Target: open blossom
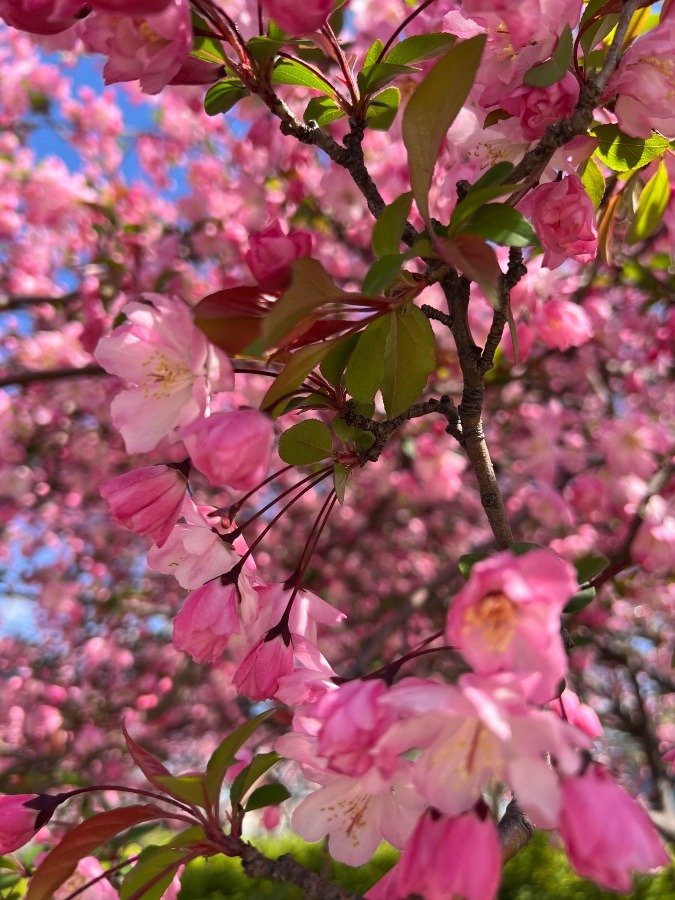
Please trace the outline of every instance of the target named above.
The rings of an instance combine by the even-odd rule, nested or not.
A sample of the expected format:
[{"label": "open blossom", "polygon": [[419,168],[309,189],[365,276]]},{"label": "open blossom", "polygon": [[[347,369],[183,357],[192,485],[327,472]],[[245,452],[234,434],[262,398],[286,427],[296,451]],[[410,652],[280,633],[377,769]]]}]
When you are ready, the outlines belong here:
[{"label": "open blossom", "polygon": [[310,232],[300,231],[285,235],[277,219],[263,231],[249,237],[249,250],[243,255],[251,272],[263,289],[267,291],[283,291],[290,285],[292,273],[292,264],[298,258],[310,255],[312,251],[312,238]]},{"label": "open blossom", "polygon": [[631,45],[622,58],[618,69],[608,86],[608,94],[619,94],[614,109],[620,130],[631,136],[645,139],[650,138],[653,129],[670,138],[675,137],[675,110],[672,97],[675,93],[675,59],[672,54],[675,43],[675,16],[671,8],[663,22]]},{"label": "open blossom", "polygon": [[189,56],[192,44],[192,31],[189,0],[171,0],[160,12],[148,13],[134,10],[132,15],[121,15],[98,10],[86,20],[83,37],[88,50],[105,54],[108,58],[103,71],[107,84],[139,79],[142,90],[150,94],[157,93],[171,81]]},{"label": "open blossom", "polygon": [[238,601],[236,586],[232,584],[222,584],[221,579],[217,578],[188,595],[182,608],[173,621],[173,645],[177,650],[187,653],[198,662],[214,662],[221,656],[232,634],[240,632],[241,628],[237,609]]},{"label": "open blossom", "polygon": [[595,258],[597,251],[597,233],[594,207],[578,175],[570,175],[559,181],[537,186],[519,205],[521,210],[531,221],[544,249],[543,265],[551,269],[557,268],[567,259],[573,259],[579,262],[589,262]]},{"label": "open blossom", "polygon": [[325,24],[335,5],[334,0],[314,0],[308,3],[300,3],[295,0],[262,0],[262,6],[269,16],[273,18],[282,30],[293,36],[301,36],[317,30]]},{"label": "open blossom", "polygon": [[562,786],[562,806],[559,829],[572,865],[579,874],[611,890],[629,892],[632,886],[632,873],[649,871],[670,864],[669,856],[646,812],[628,793],[615,782],[606,768],[598,764],[592,764],[583,775],[564,779]]},{"label": "open blossom", "polygon": [[152,536],[159,548],[165,543],[179,516],[185,495],[186,479],[178,469],[164,465],[158,465],[138,469],[121,475],[104,483],[100,488],[101,496],[109,503],[111,515],[115,522],[139,534]]},{"label": "open blossom", "polygon": [[531,699],[539,704],[555,697],[557,686],[567,671],[566,655],[560,636],[560,615],[567,601],[578,589],[574,568],[547,550],[532,550],[519,558],[507,551],[474,564],[469,580],[453,600],[446,623],[446,635],[449,643],[459,649],[473,667],[482,674],[491,674],[502,671],[536,675]]},{"label": "open blossom", "polygon": [[177,298],[146,294],[147,303],[131,302],[123,310],[129,321],[115,329],[110,336],[101,339],[95,353],[98,362],[109,372],[127,381],[131,386],[116,396],[112,403],[113,422],[123,436],[128,452],[145,452],[154,449],[162,438],[170,434],[176,440],[175,427],[188,425],[205,410],[210,389],[229,390],[234,384],[231,364],[222,354],[214,352],[203,334],[194,326],[188,306]]},{"label": "open blossom", "polygon": [[532,323],[538,337],[549,347],[564,351],[573,346],[581,346],[593,337],[593,328],[589,317],[582,307],[567,300],[559,299],[551,299],[540,305],[532,319]]},{"label": "open blossom", "polygon": [[0,796],[0,855],[12,852],[30,841],[38,829],[34,826],[39,811],[36,807],[30,808],[25,805],[27,801],[35,801],[39,796],[35,794],[18,794],[14,795]]},{"label": "open blossom", "polygon": [[412,894],[421,896],[428,900],[446,900],[457,897],[463,900],[492,900],[496,896],[501,874],[501,853],[497,832],[484,803],[457,817],[448,818],[432,808],[424,812],[407,842],[396,866],[364,896],[370,900],[399,900]]},{"label": "open blossom", "polygon": [[225,485],[237,490],[245,491],[254,488],[265,478],[268,469],[274,435],[274,427],[270,417],[251,408],[215,413],[207,418],[196,421],[180,434],[194,464],[208,479],[211,484],[217,486]]}]

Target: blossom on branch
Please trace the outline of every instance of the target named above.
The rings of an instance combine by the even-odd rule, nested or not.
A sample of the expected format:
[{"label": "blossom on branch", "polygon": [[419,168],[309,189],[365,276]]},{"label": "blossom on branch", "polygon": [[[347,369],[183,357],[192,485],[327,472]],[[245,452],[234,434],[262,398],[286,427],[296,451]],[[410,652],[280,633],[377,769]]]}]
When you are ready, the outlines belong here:
[{"label": "blossom on branch", "polygon": [[102,484],[100,488],[101,496],[109,503],[112,519],[123,527],[142,535],[151,535],[159,548],[165,543],[174,526],[182,508],[187,483],[185,477],[177,468],[164,465],[159,465],[138,469],[121,475]]}]

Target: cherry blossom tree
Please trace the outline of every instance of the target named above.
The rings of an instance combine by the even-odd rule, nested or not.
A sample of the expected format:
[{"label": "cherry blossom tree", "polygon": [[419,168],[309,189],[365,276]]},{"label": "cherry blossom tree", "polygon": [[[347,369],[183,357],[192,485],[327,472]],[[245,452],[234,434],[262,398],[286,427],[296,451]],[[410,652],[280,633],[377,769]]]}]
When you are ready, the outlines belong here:
[{"label": "cherry blossom tree", "polygon": [[[274,828],[282,814],[304,840],[326,839],[333,858],[356,867],[371,859],[383,839],[402,851],[397,865],[365,895],[376,900],[495,897],[502,867],[539,828],[557,832],[575,870],[611,890],[630,891],[633,876],[668,864],[663,837],[674,837],[672,694],[673,514],[672,269],[673,7],[636,0],[353,2],[254,0],[2,0],[0,275],[2,333],[0,488],[3,592],[24,619],[2,625],[0,852],[27,898],[176,896],[181,868],[198,857],[237,856],[250,876],[300,884],[308,897],[355,897],[288,858],[269,860],[243,836],[252,821]],[[173,830],[134,857],[118,839],[127,829],[161,822]],[[81,61],[100,60],[103,80],[81,83]],[[33,838],[52,849],[30,865],[20,849]]]}]

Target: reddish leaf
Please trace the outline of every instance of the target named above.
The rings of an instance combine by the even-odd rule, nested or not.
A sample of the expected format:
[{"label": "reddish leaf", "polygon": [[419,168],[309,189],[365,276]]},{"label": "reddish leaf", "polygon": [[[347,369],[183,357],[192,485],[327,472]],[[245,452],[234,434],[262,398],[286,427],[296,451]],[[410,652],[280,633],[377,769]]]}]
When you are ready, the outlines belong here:
[{"label": "reddish leaf", "polygon": [[161,788],[155,780],[155,776],[170,776],[171,772],[153,755],[138,745],[130,736],[123,720],[122,725],[122,730],[127,747],[134,761],[138,767],[153,786]]},{"label": "reddish leaf", "polygon": [[477,282],[495,309],[499,309],[499,279],[502,273],[494,250],[484,239],[476,235],[468,233],[462,233],[452,240],[438,239],[436,246],[442,257],[468,279]]},{"label": "reddish leaf", "polygon": [[53,900],[54,893],[74,871],[79,861],[112,837],[125,830],[140,823],[169,817],[170,813],[152,805],[132,805],[96,815],[73,828],[47,856],[31,878],[25,900]]},{"label": "reddish leaf", "polygon": [[269,313],[273,304],[258,286],[241,285],[234,288],[225,289],[206,296],[197,305],[194,310],[195,323],[210,341],[230,355],[236,355],[257,338],[261,331],[264,317]]}]

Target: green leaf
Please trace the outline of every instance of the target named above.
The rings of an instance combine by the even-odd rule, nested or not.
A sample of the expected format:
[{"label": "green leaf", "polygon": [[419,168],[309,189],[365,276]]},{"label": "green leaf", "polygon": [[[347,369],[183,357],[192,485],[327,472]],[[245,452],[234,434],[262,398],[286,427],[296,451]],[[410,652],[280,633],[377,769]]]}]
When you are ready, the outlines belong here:
[{"label": "green leaf", "polygon": [[583,584],[589,581],[605,569],[609,564],[609,559],[604,556],[599,556],[587,555],[578,560],[574,563],[577,573],[579,584]]},{"label": "green leaf", "polygon": [[405,410],[420,397],[426,386],[429,375],[436,369],[436,340],[428,318],[414,304],[410,303],[395,310],[391,315],[391,323],[385,346],[384,367],[384,376],[381,386],[381,392],[386,412],[389,418],[393,418]]},{"label": "green leaf", "polygon": [[474,194],[480,190],[498,185],[503,184],[510,175],[514,169],[513,163],[506,161],[501,161],[488,169],[469,189],[468,194]]},{"label": "green leaf", "polygon": [[399,252],[402,235],[409,215],[412,202],[412,192],[405,192],[390,204],[386,206],[378,218],[373,229],[372,244],[374,253],[379,257],[395,254]]},{"label": "green leaf", "polygon": [[580,30],[580,43],[585,57],[588,57],[592,49],[611,33],[618,23],[619,19],[619,13],[610,13],[602,16],[585,28],[586,24],[592,17],[608,0],[592,0],[587,6],[581,24],[584,28]]},{"label": "green leaf", "polygon": [[463,225],[461,230],[479,235],[499,245],[519,247],[538,245],[538,239],[534,229],[520,212],[508,204],[498,204],[494,203],[479,207]]},{"label": "green leaf", "polygon": [[362,289],[364,293],[375,296],[381,294],[394,284],[398,277],[402,265],[406,259],[406,255],[397,253],[383,256],[372,264],[363,280]]},{"label": "green leaf", "polygon": [[205,778],[206,787],[210,801],[214,802],[219,797],[226,770],[236,762],[235,755],[240,748],[265,720],[274,713],[275,709],[271,708],[250,719],[225,738],[213,753],[208,762]]},{"label": "green leaf", "polygon": [[407,151],[412,191],[419,210],[427,226],[431,232],[428,198],[436,162],[444,136],[464,104],[473,85],[486,41],[486,35],[479,35],[451,47],[426,75],[410,98],[404,111],[402,129],[404,143]]},{"label": "green leaf", "polygon": [[335,492],[339,503],[343,505],[345,495],[346,487],[350,474],[350,470],[341,463],[334,463],[333,480]]},{"label": "green leaf", "polygon": [[437,242],[437,248],[445,260],[467,278],[478,283],[481,289],[495,310],[500,308],[499,283],[502,273],[494,250],[481,237],[467,233],[461,233],[451,241],[439,238]]},{"label": "green leaf", "polygon": [[533,67],[525,74],[523,80],[526,84],[538,87],[547,87],[561,80],[568,70],[572,61],[573,51],[573,38],[570,26],[566,24],[561,33],[555,50],[550,60]]},{"label": "green leaf", "polygon": [[192,50],[190,55],[195,58],[211,63],[220,64],[226,64],[228,60],[221,43],[217,40],[212,38],[201,36],[195,36]]},{"label": "green leaf", "polygon": [[661,222],[669,201],[671,191],[668,174],[665,164],[661,161],[656,172],[649,180],[641,192],[635,217],[627,236],[627,241],[632,244],[645,239],[654,232]]},{"label": "green leaf", "polygon": [[211,87],[206,94],[204,102],[204,108],[207,115],[212,116],[227,112],[238,102],[249,94],[249,92],[238,77],[228,77],[218,82]]},{"label": "green leaf", "polygon": [[345,371],[345,383],[347,391],[354,399],[364,402],[372,401],[381,385],[384,375],[384,359],[386,344],[391,325],[393,313],[389,313],[368,324],[361,334],[348,362]]},{"label": "green leaf", "polygon": [[279,783],[272,783],[260,787],[253,791],[249,798],[245,808],[246,813],[261,808],[278,805],[290,798],[291,794],[285,786]]},{"label": "green leaf", "polygon": [[289,43],[288,39],[276,39],[265,36],[256,36],[247,41],[247,48],[252,57],[261,63],[263,63],[275,56],[283,47]]},{"label": "green leaf", "polygon": [[400,91],[395,87],[390,87],[375,95],[369,104],[366,109],[366,122],[367,126],[375,130],[387,131],[393,123],[396,117],[400,103]]},{"label": "green leaf", "polygon": [[668,139],[657,134],[653,134],[651,138],[647,139],[633,137],[622,133],[616,124],[597,125],[590,133],[600,141],[596,152],[601,161],[610,168],[618,172],[624,172],[643,167],[666,151],[669,145]]},{"label": "green leaf", "polygon": [[600,207],[605,190],[605,180],[602,173],[591,156],[578,171],[581,176],[582,183],[596,210]]},{"label": "green leaf", "polygon": [[312,121],[316,122],[318,126],[323,126],[344,116],[345,113],[332,98],[325,96],[320,97],[315,97],[310,100],[306,108],[303,117],[306,124]]},{"label": "green leaf", "polygon": [[259,778],[263,775],[273,766],[283,758],[274,751],[257,755],[252,760],[235,778],[232,784],[230,792],[230,801],[233,808],[238,805]]},{"label": "green leaf", "polygon": [[321,363],[320,368],[321,373],[326,380],[336,388],[340,386],[342,377],[349,359],[359,339],[359,334],[351,334],[337,341]]},{"label": "green leaf", "polygon": [[79,861],[111,838],[135,825],[146,822],[166,818],[168,812],[150,804],[135,804],[97,814],[79,824],[70,830],[53,849],[49,852],[31,878],[25,900],[53,900],[55,891],[72,875]]},{"label": "green leaf", "polygon": [[574,613],[580,611],[590,604],[596,595],[596,590],[593,586],[583,589],[571,597],[564,608],[562,613]]},{"label": "green leaf", "polygon": [[279,373],[267,392],[261,404],[261,409],[272,413],[274,417],[281,414],[281,410],[274,409],[281,399],[286,398],[300,387],[305,378],[331,351],[335,343],[327,341],[320,344],[313,344],[305,346],[294,352],[283,370]]},{"label": "green leaf", "polygon": [[475,564],[489,557],[489,553],[485,552],[474,552],[476,553],[465,554],[460,557],[458,561],[458,567],[465,580],[468,580],[470,576],[471,570]]},{"label": "green leaf", "polygon": [[542,545],[535,543],[522,541],[520,542],[516,542],[509,548],[511,553],[517,557],[525,555],[533,550],[542,550]]},{"label": "green leaf", "polygon": [[457,203],[450,218],[449,229],[449,235],[458,233],[462,224],[478,209],[496,198],[512,192],[517,189],[517,185],[511,184],[494,184],[479,187],[479,181],[471,188],[463,200]]},{"label": "green leaf", "polygon": [[362,95],[370,94],[374,93],[399,76],[406,74],[414,73],[416,71],[408,66],[394,65],[387,63],[381,62],[379,63],[365,66],[357,76],[357,81],[359,89]]},{"label": "green leaf", "polygon": [[380,39],[376,39],[367,52],[364,61],[364,68],[373,65],[376,61],[384,48],[384,44]]},{"label": "green leaf", "polygon": [[328,428],[322,421],[315,419],[308,419],[294,425],[280,436],[278,452],[280,457],[284,462],[296,466],[310,465],[332,456],[332,439]]},{"label": "green leaf", "polygon": [[454,44],[456,40],[454,35],[443,33],[429,33],[406,38],[394,45],[385,57],[384,61],[391,64],[406,65],[423,61],[434,57],[442,53]]},{"label": "green leaf", "polygon": [[[173,879],[176,870],[190,853],[190,851],[165,847],[151,846],[144,849],[131,871],[124,877],[119,894],[120,900],[126,900],[136,894],[144,900],[160,900]],[[149,882],[154,882],[143,894],[138,894]],[[158,878],[162,872],[166,873]]]},{"label": "green leaf", "polygon": [[208,805],[203,774],[178,776],[170,775],[155,775],[153,783],[172,797],[192,805],[204,807]]},{"label": "green leaf", "polygon": [[294,60],[281,59],[275,66],[271,80],[273,84],[282,84],[295,85],[320,91],[323,94],[335,94],[334,88],[329,83],[304,65]]},{"label": "green leaf", "polygon": [[310,312],[328,302],[337,301],[346,293],[338,288],[319,262],[311,257],[301,257],[293,263],[293,275],[291,285],[275,304],[270,313],[264,320],[261,337],[250,346],[247,351],[256,354],[278,343],[284,337]]}]

